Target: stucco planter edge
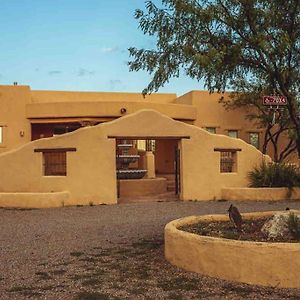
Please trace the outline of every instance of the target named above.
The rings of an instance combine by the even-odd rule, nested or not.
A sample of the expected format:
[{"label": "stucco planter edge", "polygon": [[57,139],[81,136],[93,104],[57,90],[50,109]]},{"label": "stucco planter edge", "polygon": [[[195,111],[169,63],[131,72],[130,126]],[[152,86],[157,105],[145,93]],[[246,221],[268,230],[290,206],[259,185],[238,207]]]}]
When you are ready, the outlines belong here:
[{"label": "stucco planter edge", "polygon": [[[230,280],[244,283],[275,287],[300,288],[300,281],[298,277],[300,266],[300,243],[281,243],[259,242],[231,240],[223,238],[208,237],[186,232],[179,229],[179,227],[200,222],[219,221],[224,221],[228,220],[228,215],[206,215],[204,216],[192,216],[175,220],[167,224],[165,228],[165,258],[172,264],[187,270],[222,279]],[[244,219],[259,218],[267,216],[271,216],[276,212],[271,211],[260,213],[250,213],[242,214]]]}]

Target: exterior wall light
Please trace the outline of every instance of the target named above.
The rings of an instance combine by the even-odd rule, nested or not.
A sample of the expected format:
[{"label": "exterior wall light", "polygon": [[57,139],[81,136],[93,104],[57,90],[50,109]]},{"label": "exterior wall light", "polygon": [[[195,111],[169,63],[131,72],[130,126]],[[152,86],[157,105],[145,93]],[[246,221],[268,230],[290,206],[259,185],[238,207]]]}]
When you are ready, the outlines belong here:
[{"label": "exterior wall light", "polygon": [[22,129],[19,133],[20,135],[20,137],[24,137],[25,135],[25,133]]},{"label": "exterior wall light", "polygon": [[125,108],[121,108],[120,111],[121,114],[123,114],[127,112],[127,109]]}]

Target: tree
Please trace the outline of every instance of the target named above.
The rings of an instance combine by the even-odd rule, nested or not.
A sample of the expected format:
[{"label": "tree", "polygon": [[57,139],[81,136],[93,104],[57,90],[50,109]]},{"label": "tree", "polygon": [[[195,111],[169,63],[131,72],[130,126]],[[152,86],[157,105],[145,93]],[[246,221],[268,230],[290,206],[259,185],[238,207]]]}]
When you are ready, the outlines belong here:
[{"label": "tree", "polygon": [[[276,162],[283,162],[297,149],[294,136],[294,130],[289,118],[288,111],[284,108],[272,110],[268,107],[263,105],[261,100],[262,96],[269,93],[268,91],[258,90],[253,89],[251,92],[245,91],[242,93],[238,93],[232,92],[228,98],[221,98],[220,101],[228,110],[243,108],[247,108],[246,113],[246,118],[254,122],[257,127],[263,129],[264,135],[262,153],[266,154],[267,152],[270,153],[267,149],[272,150],[272,159]],[[276,124],[274,124],[273,116],[276,118]]]},{"label": "tree", "polygon": [[135,16],[143,33],[155,37],[157,41],[155,49],[138,49],[133,47],[128,50],[132,59],[129,63],[130,71],[147,70],[152,76],[152,80],[144,90],[144,94],[156,91],[173,77],[178,77],[181,72],[194,79],[199,80],[204,79],[206,86],[210,92],[218,91],[233,90],[235,96],[232,101],[240,101],[243,94],[250,95],[258,91],[282,95],[287,98],[287,123],[294,134],[297,151],[300,158],[300,121],[299,116],[300,66],[300,0],[162,0],[162,8],[158,8],[152,1],[146,1],[146,11],[136,10]]}]

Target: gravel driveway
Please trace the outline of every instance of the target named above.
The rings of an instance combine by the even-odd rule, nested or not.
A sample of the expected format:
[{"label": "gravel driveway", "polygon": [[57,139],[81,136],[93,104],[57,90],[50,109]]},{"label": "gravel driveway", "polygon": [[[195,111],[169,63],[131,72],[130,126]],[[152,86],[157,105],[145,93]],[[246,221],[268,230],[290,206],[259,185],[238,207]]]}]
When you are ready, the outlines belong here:
[{"label": "gravel driveway", "polygon": [[[0,299],[168,299],[297,299],[300,291],[296,290],[264,288],[232,283],[182,271],[166,262],[163,257],[163,231],[165,224],[174,219],[184,216],[217,213],[225,213],[229,206],[228,202],[167,202],[79,207],[67,207],[55,209],[38,209],[32,210],[0,209],[1,230],[0,235]],[[272,210],[283,210],[288,207],[300,210],[300,202],[235,202],[241,212]]]}]

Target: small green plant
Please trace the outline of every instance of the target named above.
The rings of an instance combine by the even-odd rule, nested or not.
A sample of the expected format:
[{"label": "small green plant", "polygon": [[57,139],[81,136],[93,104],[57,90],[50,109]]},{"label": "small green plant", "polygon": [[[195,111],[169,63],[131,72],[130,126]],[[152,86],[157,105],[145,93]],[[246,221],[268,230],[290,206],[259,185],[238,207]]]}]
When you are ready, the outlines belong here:
[{"label": "small green plant", "polygon": [[83,255],[84,253],[83,252],[75,251],[74,252],[70,252],[70,255],[73,256],[78,257]]},{"label": "small green plant", "polygon": [[250,183],[249,186],[252,187],[288,187],[288,197],[290,197],[292,193],[294,187],[300,186],[300,172],[298,167],[294,165],[290,164],[278,163],[270,163],[268,164],[264,162],[259,167],[255,167],[252,171],[248,173],[248,178]]},{"label": "small green plant", "polygon": [[300,239],[300,220],[298,216],[292,212],[291,212],[288,217],[287,222],[288,228],[291,234],[294,239]]}]

